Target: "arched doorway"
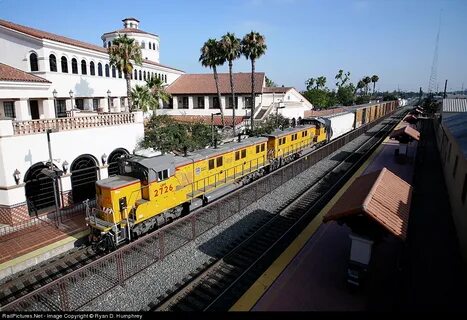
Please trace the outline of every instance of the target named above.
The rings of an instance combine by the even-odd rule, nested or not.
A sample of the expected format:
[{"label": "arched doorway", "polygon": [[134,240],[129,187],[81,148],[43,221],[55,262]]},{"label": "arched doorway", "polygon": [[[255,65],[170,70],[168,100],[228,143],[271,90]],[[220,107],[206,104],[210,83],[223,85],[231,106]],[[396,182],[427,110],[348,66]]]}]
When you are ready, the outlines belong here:
[{"label": "arched doorway", "polygon": [[81,155],[73,161],[70,171],[71,173],[71,182],[72,190],[73,202],[76,203],[83,201],[87,199],[92,199],[96,198],[95,183],[98,177],[97,172],[97,162],[93,156],[89,155]]},{"label": "arched doorway", "polygon": [[49,168],[49,166],[41,162],[35,164],[29,168],[25,175],[24,182],[25,180],[25,190],[28,209],[30,216],[36,215],[38,212],[47,211],[44,209],[55,208],[55,197],[54,193],[53,180],[42,172],[43,169]]},{"label": "arched doorway", "polygon": [[119,172],[118,163],[118,159],[119,159],[123,156],[127,155],[130,153],[128,151],[122,148],[117,148],[119,149],[116,149],[109,155],[108,160],[108,177],[113,176],[118,174]]}]

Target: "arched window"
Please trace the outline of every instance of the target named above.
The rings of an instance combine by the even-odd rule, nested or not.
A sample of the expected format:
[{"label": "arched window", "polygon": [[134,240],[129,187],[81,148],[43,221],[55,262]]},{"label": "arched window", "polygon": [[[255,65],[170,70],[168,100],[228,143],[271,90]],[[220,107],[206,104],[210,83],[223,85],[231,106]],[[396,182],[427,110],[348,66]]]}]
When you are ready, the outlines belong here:
[{"label": "arched window", "polygon": [[111,152],[108,158],[108,177],[113,176],[118,174],[119,172],[118,160],[123,157],[130,154],[129,153],[128,151],[122,148],[119,148]]},{"label": "arched window", "polygon": [[78,70],[77,61],[74,57],[71,62],[72,62],[72,73],[74,74],[78,74]]},{"label": "arched window", "polygon": [[30,65],[31,71],[39,71],[38,64],[38,58],[36,53],[31,53],[29,57],[30,61]]},{"label": "arched window", "polygon": [[152,43],[150,42],[148,43],[149,49],[152,49]]},{"label": "arched window", "polygon": [[105,76],[108,77],[110,76],[109,66],[107,63],[105,66]]},{"label": "arched window", "polygon": [[109,40],[108,44],[108,48],[112,47],[111,46],[111,42]]},{"label": "arched window", "polygon": [[112,77],[115,78],[116,78],[116,70],[115,66],[112,66]]},{"label": "arched window", "polygon": [[57,72],[57,63],[55,55],[51,54],[49,56],[49,61],[50,71],[53,72]]},{"label": "arched window", "polygon": [[145,43],[143,40],[141,43],[141,48],[144,49],[145,49]]},{"label": "arched window", "polygon": [[94,75],[93,76],[95,75],[95,65],[93,61],[91,61],[90,64],[90,75]]},{"label": "arched window", "polygon": [[143,79],[146,80],[146,71],[144,71],[143,74]]},{"label": "arched window", "polygon": [[138,80],[138,73],[136,69],[134,71],[134,79],[137,80]]},{"label": "arched window", "polygon": [[98,76],[102,76],[103,75],[102,64],[100,63],[98,63]]},{"label": "arched window", "polygon": [[165,80],[164,81],[166,84],[167,82],[167,75],[164,75]]},{"label": "arched window", "polygon": [[37,215],[38,211],[42,211],[42,209],[50,208],[54,207],[55,203],[53,180],[42,172],[43,169],[49,169],[48,165],[41,162],[35,164],[28,169],[25,175],[24,181],[25,183],[25,190],[27,202],[29,212],[30,216]]},{"label": "arched window", "polygon": [[121,78],[122,78],[122,74],[121,70],[118,70],[118,77]]},{"label": "arched window", "polygon": [[68,73],[67,57],[63,56],[61,58],[61,69],[63,73]]},{"label": "arched window", "polygon": [[82,60],[81,63],[82,74],[85,75],[87,74],[87,68],[86,61],[84,60]]},{"label": "arched window", "polygon": [[139,80],[142,80],[142,72],[143,71],[139,70]]}]

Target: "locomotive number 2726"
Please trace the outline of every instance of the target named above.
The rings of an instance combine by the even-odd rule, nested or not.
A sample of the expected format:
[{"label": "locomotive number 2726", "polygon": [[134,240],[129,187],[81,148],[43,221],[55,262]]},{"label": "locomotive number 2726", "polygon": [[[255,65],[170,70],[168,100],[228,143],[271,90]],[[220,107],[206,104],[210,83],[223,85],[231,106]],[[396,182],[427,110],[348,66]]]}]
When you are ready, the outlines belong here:
[{"label": "locomotive number 2726", "polygon": [[166,186],[168,185],[164,185],[159,188],[154,190],[154,194],[157,198],[157,196],[161,195],[170,191],[173,191],[173,187],[172,185]]}]

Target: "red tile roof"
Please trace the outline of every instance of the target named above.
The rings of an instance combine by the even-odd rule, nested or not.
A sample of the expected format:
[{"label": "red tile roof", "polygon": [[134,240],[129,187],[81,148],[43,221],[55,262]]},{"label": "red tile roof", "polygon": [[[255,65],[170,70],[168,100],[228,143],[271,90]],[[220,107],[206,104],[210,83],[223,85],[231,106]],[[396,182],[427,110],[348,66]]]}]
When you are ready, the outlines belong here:
[{"label": "red tile roof", "polygon": [[[182,75],[167,88],[168,92],[174,95],[181,94],[217,94],[213,73],[208,73],[206,74],[186,74]],[[233,76],[234,87],[237,94],[246,94],[251,93],[251,73],[234,73]],[[221,94],[230,94],[231,91],[229,73],[218,73],[219,81],[219,87]],[[255,73],[255,90],[258,94],[262,92],[265,77],[265,73]]]},{"label": "red tile roof", "polygon": [[15,81],[28,82],[32,82],[51,83],[51,82],[45,79],[29,73],[23,71],[7,65],[2,63],[0,63],[0,81]]},{"label": "red tile roof", "polygon": [[323,220],[325,222],[355,215],[363,214],[374,220],[396,236],[405,240],[407,233],[408,222],[412,192],[412,188],[409,184],[384,167],[382,170],[365,175],[356,179],[324,217]]},{"label": "red tile roof", "polygon": [[263,93],[285,93],[289,90],[293,88],[291,87],[264,87],[263,89]]},{"label": "red tile roof", "polygon": [[393,131],[390,135],[390,138],[393,139],[399,140],[401,137],[405,135],[410,137],[411,138],[416,140],[419,141],[420,137],[420,133],[415,129],[409,126],[405,126],[403,127]]},{"label": "red tile roof", "polygon": [[[107,49],[96,45],[76,40],[62,36],[47,32],[25,26],[17,24],[4,20],[0,19],[0,27],[4,27],[10,29],[41,39],[45,39],[54,41],[83,48],[96,51],[107,54]],[[181,70],[177,69],[160,64],[146,59],[142,61],[149,64],[184,72]]]},{"label": "red tile roof", "polygon": [[[172,115],[171,117],[175,119],[177,122],[192,123],[198,123],[198,122],[206,124],[211,125],[211,116],[209,115],[204,116],[202,115]],[[221,126],[222,125],[221,116],[217,115],[213,117],[213,125],[217,126]],[[227,126],[231,126],[232,124],[232,116],[224,116],[225,125]],[[236,126],[240,124],[246,119],[242,116],[236,116],[235,119],[235,124]]]}]

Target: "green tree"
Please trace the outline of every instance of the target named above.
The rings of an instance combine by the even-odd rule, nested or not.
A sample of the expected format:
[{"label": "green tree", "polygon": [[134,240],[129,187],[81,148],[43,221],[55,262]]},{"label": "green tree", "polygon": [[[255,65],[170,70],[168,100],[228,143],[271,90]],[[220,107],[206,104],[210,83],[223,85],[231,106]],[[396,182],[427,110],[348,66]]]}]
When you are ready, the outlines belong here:
[{"label": "green tree", "polygon": [[356,88],[355,89],[355,93],[358,91],[356,90],[360,90],[360,95],[362,90],[365,86],[365,82],[362,80],[360,80],[357,84]]},{"label": "green tree", "polygon": [[305,83],[307,91],[308,90],[312,90],[314,87],[314,83],[315,85],[316,79],[314,78],[309,78]]},{"label": "green tree", "polygon": [[265,40],[265,37],[257,32],[252,31],[245,35],[241,42],[241,51],[244,56],[251,61],[252,70],[251,79],[251,84],[252,90],[251,97],[252,101],[251,116],[251,132],[254,128],[254,121],[253,117],[255,109],[255,84],[254,80],[255,68],[255,61],[263,55],[265,54],[267,47]]},{"label": "green tree", "polygon": [[338,81],[334,84],[336,84],[336,87],[340,88],[344,86],[350,79],[350,72],[344,73],[344,72],[341,68],[336,75],[334,79]]},{"label": "green tree", "polygon": [[364,82],[365,86],[365,95],[369,94],[368,93],[368,87],[371,82],[371,78],[369,76],[365,76],[362,80]]},{"label": "green tree", "polygon": [[232,69],[234,60],[240,57],[241,53],[241,44],[240,39],[235,37],[235,34],[231,33],[227,33],[222,37],[220,41],[222,49],[223,58],[229,62],[229,70],[231,91],[233,107],[233,117],[232,121],[233,135],[236,136],[235,127],[235,108],[236,110],[235,97],[234,86]]},{"label": "green tree", "polygon": [[202,66],[211,68],[213,70],[214,78],[216,86],[217,94],[221,116],[222,126],[225,126],[224,115],[224,111],[222,107],[220,90],[219,89],[219,83],[217,71],[217,66],[221,66],[225,63],[225,59],[222,53],[222,48],[219,42],[215,39],[210,39],[205,42],[201,49],[201,54],[199,60],[201,62]]},{"label": "green tree", "polygon": [[149,91],[151,99],[150,100],[150,107],[154,112],[154,114],[157,114],[157,110],[160,106],[160,100],[164,103],[168,103],[170,101],[171,95],[166,90],[163,82],[160,78],[156,77],[152,77],[147,80],[146,81],[146,85]]},{"label": "green tree", "polygon": [[373,84],[373,96],[375,92],[375,87],[376,83],[379,79],[380,78],[376,75],[374,75],[371,77],[371,81]]},{"label": "green tree", "polygon": [[316,79],[316,89],[323,88],[325,87],[326,83],[327,80],[325,76],[321,76]]},{"label": "green tree", "polygon": [[341,86],[338,89],[336,93],[336,98],[338,102],[345,106],[350,106],[353,104],[355,97],[355,89],[354,85],[350,83],[349,85]]},{"label": "green tree", "polygon": [[149,90],[147,86],[143,86],[137,85],[131,90],[131,97],[133,102],[133,106],[146,112],[150,109],[151,101],[151,95]]},{"label": "green tree", "polygon": [[128,102],[129,106],[129,112],[133,111],[133,106],[131,96],[131,86],[130,81],[133,70],[133,62],[138,65],[142,65],[142,59],[141,50],[138,44],[132,38],[128,38],[126,34],[120,35],[112,41],[112,45],[108,49],[110,65],[115,66],[119,71],[123,72],[126,81]]},{"label": "green tree", "polygon": [[266,84],[266,87],[276,87],[278,86],[274,81],[270,79],[266,76],[265,80]]}]

